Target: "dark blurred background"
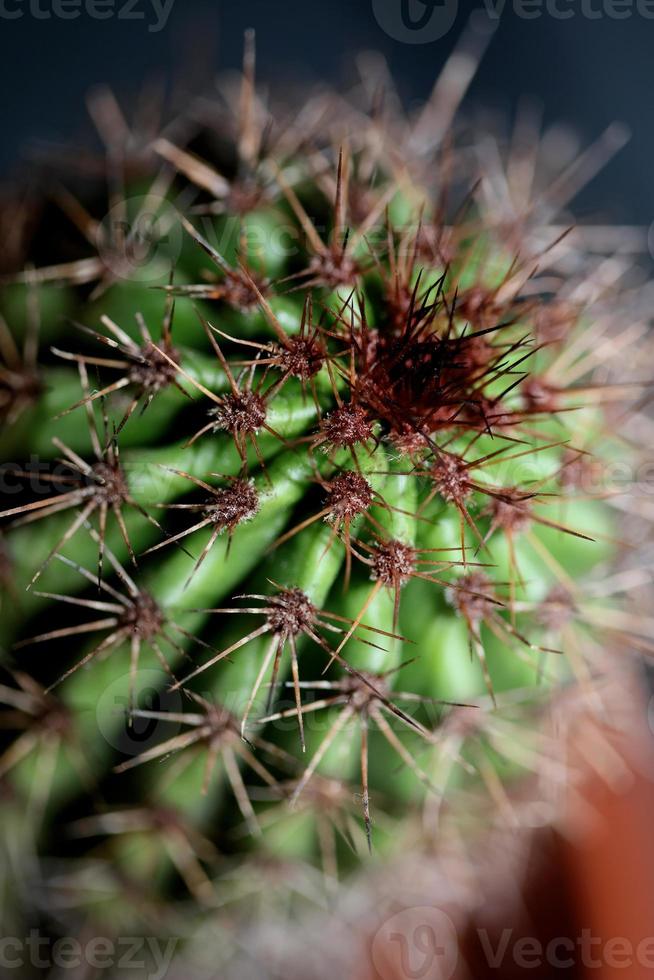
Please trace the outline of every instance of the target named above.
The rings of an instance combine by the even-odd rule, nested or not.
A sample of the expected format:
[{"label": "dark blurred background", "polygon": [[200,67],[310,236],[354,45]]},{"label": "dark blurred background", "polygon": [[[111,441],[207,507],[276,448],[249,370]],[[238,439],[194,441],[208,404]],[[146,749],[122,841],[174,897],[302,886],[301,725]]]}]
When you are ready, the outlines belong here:
[{"label": "dark blurred background", "polygon": [[[315,80],[344,81],[353,76],[352,57],[360,49],[378,49],[386,55],[406,102],[425,96],[475,4],[461,2],[451,30],[430,43],[409,44],[389,36],[374,13],[400,5],[404,0],[0,0],[0,43],[1,107],[0,174],[14,172],[37,139],[61,142],[81,135],[86,124],[83,95],[93,83],[108,82],[127,98],[145,78],[158,73],[168,78],[185,71],[188,85],[203,85],[217,69],[240,64],[243,30],[250,25],[257,29],[258,73],[260,80],[278,85],[294,80],[307,84]],[[468,98],[470,103],[483,103],[510,116],[525,94],[543,105],[545,121],[560,120],[577,129],[585,141],[593,139],[610,121],[621,120],[631,128],[632,141],[576,202],[579,216],[648,225],[654,220],[654,185],[650,173],[654,152],[654,18],[654,3],[636,0],[543,0],[538,17],[538,0],[524,3],[530,19],[519,16],[520,0],[506,0],[495,36]],[[430,0],[452,12],[457,0]],[[112,15],[99,20],[89,14],[87,2],[98,12]],[[425,9],[418,0],[410,0],[416,13]],[[68,20],[54,14],[74,15],[78,3],[79,17]],[[484,0],[491,7],[499,0]],[[171,10],[157,13],[164,4]]]}]

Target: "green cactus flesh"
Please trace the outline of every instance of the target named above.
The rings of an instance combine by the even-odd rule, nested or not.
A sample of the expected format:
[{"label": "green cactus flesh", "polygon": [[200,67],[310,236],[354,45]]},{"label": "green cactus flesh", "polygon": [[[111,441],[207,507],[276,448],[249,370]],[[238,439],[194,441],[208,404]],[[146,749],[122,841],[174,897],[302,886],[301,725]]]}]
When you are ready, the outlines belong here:
[{"label": "green cactus flesh", "polygon": [[[608,495],[584,482],[592,468],[628,458],[628,449],[608,423],[603,403],[617,399],[606,379],[614,342],[591,301],[577,298],[546,246],[535,246],[529,208],[502,222],[487,204],[468,156],[423,146],[406,120],[384,122],[352,105],[336,137],[316,104],[305,134],[282,128],[268,150],[258,97],[227,155],[204,133],[203,157],[160,139],[146,156],[151,181],[126,176],[124,214],[130,233],[148,217],[147,249],[131,249],[106,220],[96,255],[73,261],[51,243],[51,266],[27,266],[4,291],[2,388],[4,486],[2,556],[4,682],[0,691],[8,733],[0,759],[7,809],[25,805],[17,836],[40,854],[110,862],[112,882],[94,913],[116,922],[172,893],[210,906],[225,901],[224,862],[255,868],[257,860],[314,862],[330,878],[365,856],[394,849],[402,823],[430,797],[444,803],[462,788],[517,779],[531,767],[528,742],[547,694],[593,669],[583,641],[613,621],[588,615],[585,583],[614,553],[615,528]],[[515,742],[495,736],[494,725],[519,706],[521,731]],[[41,359],[33,357],[40,323]]]}]

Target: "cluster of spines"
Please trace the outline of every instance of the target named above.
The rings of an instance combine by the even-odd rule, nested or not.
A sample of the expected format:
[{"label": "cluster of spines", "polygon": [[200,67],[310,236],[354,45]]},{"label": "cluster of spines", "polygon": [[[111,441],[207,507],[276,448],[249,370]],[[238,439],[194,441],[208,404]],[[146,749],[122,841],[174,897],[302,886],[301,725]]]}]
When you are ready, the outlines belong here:
[{"label": "cluster of spines", "polygon": [[[388,722],[397,720],[433,749],[442,735],[402,706],[434,704],[433,692],[393,691],[402,636],[400,597],[408,582],[428,583],[460,615],[489,690],[462,704],[440,697],[477,732],[497,701],[481,629],[524,658],[537,676],[547,677],[546,654],[559,654],[560,633],[578,613],[578,590],[555,552],[546,559],[559,581],[547,592],[532,599],[516,556],[515,541],[524,534],[542,557],[544,547],[532,529],[540,525],[583,540],[588,534],[545,512],[571,485],[590,453],[575,437],[573,409],[628,396],[632,390],[584,380],[598,363],[573,303],[547,302],[530,288],[536,262],[546,263],[548,250],[493,264],[506,247],[467,198],[456,221],[447,224],[445,185],[428,211],[421,200],[409,228],[396,226],[390,208],[411,181],[392,154],[372,150],[375,119],[366,140],[337,149],[331,169],[323,164],[332,148],[306,153],[308,176],[333,195],[327,233],[313,223],[301,180],[287,172],[290,133],[279,155],[265,145],[249,46],[242,89],[243,111],[235,175],[229,180],[195,155],[161,137],[152,146],[167,166],[153,183],[152,200],[168,194],[177,171],[213,198],[194,215],[231,215],[255,225],[260,212],[292,215],[306,253],[301,267],[276,280],[247,248],[247,236],[231,261],[197,229],[198,218],[179,217],[182,229],[215,266],[202,283],[168,281],[166,306],[159,332],[134,309],[140,339],[133,339],[130,324],[102,316],[103,333],[83,323],[97,349],[54,352],[78,368],[83,396],[60,413],[86,413],[92,458],[53,437],[68,469],[53,476],[58,492],[4,509],[0,516],[20,525],[72,510],[74,515],[32,576],[31,587],[54,558],[96,592],[80,598],[80,586],[41,595],[94,613],[90,620],[42,632],[32,643],[101,633],[98,643],[43,690],[19,673],[17,695],[4,688],[6,702],[19,701],[34,740],[58,728],[59,704],[51,692],[58,683],[128,642],[130,649],[129,718],[165,719],[138,706],[138,675],[142,646],[152,649],[173,690],[183,689],[192,709],[168,718],[190,729],[118,766],[120,771],[200,744],[207,751],[206,790],[213,763],[220,754],[241,813],[254,832],[259,825],[236,760],[240,758],[273,790],[297,805],[327,751],[349,722],[358,720],[363,813],[370,842],[369,725],[375,726],[402,762],[439,797],[440,790]],[[318,564],[302,577],[244,597],[238,606],[202,608],[184,603],[222,537],[228,538],[222,562],[234,561],[241,529],[259,518],[277,491],[274,464],[283,452],[288,469],[298,466],[304,492],[316,485],[323,496],[315,508],[292,515],[301,493],[290,494],[284,523],[260,551],[279,548],[301,568],[304,548]],[[125,467],[118,449],[123,433],[139,425],[139,414],[172,387],[207,410],[173,455],[159,454],[161,470],[179,481],[167,500],[140,496],[132,485],[139,454]],[[188,572],[166,590],[180,597],[180,615],[263,616],[263,622],[219,650],[176,621],[179,615],[123,567],[122,559],[155,552],[167,544],[181,549]],[[98,818],[96,830],[126,833],[149,824],[176,840],[175,862],[192,893],[203,902],[212,899],[204,873],[192,854],[211,850],[155,809]],[[220,662],[245,658],[247,644],[269,638],[239,715],[186,689],[191,681]],[[254,733],[255,726],[293,717],[304,750],[306,714],[333,707],[341,711],[300,772],[287,753]],[[104,242],[104,257],[26,272],[31,291],[52,280],[95,285],[95,298],[116,282],[117,261],[106,261],[124,243]],[[22,357],[5,342],[2,412],[11,421],[40,392],[31,338]],[[174,335],[176,311],[199,303],[197,329],[222,384],[212,384]],[[362,603],[349,615],[322,607],[341,568],[346,595],[355,569],[373,581]],[[184,465],[192,447],[214,441],[233,448],[231,473]],[[521,482],[502,478],[503,466],[542,455],[555,464],[542,477]],[[282,397],[310,409],[311,425],[276,426],[270,418]],[[336,662],[340,673],[317,679],[301,670],[306,637],[322,651],[326,671]],[[161,536],[141,549],[133,544],[124,513],[137,510]],[[98,547],[97,568],[89,568],[65,555],[80,535],[89,535]],[[488,547],[499,532],[506,539],[508,579],[496,581],[496,554]],[[285,656],[290,662],[292,706],[277,706]],[[262,744],[291,780],[275,779],[253,751]],[[392,666],[370,669],[364,652],[347,657],[352,640],[369,646],[376,666],[387,653]],[[431,547],[440,523],[455,520],[456,540]],[[193,639],[209,654],[188,668],[180,666]],[[279,297],[301,295],[294,318],[277,312]],[[161,509],[192,519],[164,532]],[[366,622],[384,592],[392,595],[388,610]],[[192,533],[208,535],[199,554],[187,554]],[[638,627],[615,613],[612,621],[618,634]],[[105,542],[112,516],[119,531],[113,549]],[[256,697],[267,686],[266,706],[251,718]],[[11,747],[1,760],[5,771],[17,761]],[[199,500],[170,503],[191,488]],[[127,402],[111,413],[112,400],[127,392]],[[529,615],[538,643],[521,622]],[[253,334],[248,317],[267,332]],[[247,329],[238,336],[239,316]]]}]

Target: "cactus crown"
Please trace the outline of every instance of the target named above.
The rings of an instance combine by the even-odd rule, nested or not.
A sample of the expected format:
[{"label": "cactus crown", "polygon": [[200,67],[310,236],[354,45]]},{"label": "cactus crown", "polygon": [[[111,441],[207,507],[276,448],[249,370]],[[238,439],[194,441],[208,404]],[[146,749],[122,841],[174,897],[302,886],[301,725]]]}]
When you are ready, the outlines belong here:
[{"label": "cactus crown", "polygon": [[[506,699],[543,704],[548,692],[589,669],[593,628],[622,633],[617,618],[596,616],[584,604],[584,578],[611,555],[610,506],[587,489],[582,471],[593,454],[600,467],[623,451],[603,408],[630,396],[611,382],[612,354],[630,341],[612,326],[616,299],[576,237],[561,238],[557,202],[533,187],[525,202],[517,160],[488,162],[451,134],[437,95],[417,119],[367,111],[360,91],[347,103],[320,94],[285,126],[273,120],[253,83],[253,52],[249,41],[238,112],[230,101],[190,148],[167,132],[132,160],[117,131],[108,156],[125,176],[119,225],[96,220],[98,201],[60,201],[94,248],[77,259],[55,248],[51,265],[28,270],[6,289],[5,315],[26,338],[23,356],[2,323],[0,392],[7,479],[24,492],[3,508],[3,583],[16,591],[6,610],[7,636],[21,647],[0,694],[11,726],[22,732],[0,756],[0,773],[16,778],[17,793],[33,788],[43,817],[97,806],[83,831],[95,834],[136,896],[153,867],[170,884],[170,864],[198,902],[213,904],[220,893],[218,850],[248,850],[239,823],[266,839],[267,853],[312,859],[315,846],[329,878],[359,845],[348,785],[359,787],[364,834],[384,850],[397,836],[384,830],[432,796],[513,775],[535,766],[538,752],[504,750],[493,734]],[[34,311],[39,308],[44,334],[40,367],[35,358]],[[54,747],[60,752],[44,785],[39,760]],[[147,841],[138,861],[126,840],[134,833]],[[127,773],[143,765],[141,788]],[[308,832],[279,834],[279,824]]]}]

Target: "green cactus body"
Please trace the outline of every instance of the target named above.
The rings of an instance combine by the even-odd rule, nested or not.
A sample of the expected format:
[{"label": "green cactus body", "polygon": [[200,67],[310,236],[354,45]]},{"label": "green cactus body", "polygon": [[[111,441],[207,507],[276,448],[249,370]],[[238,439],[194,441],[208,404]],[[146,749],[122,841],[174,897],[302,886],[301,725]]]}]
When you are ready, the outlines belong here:
[{"label": "green cactus body", "polygon": [[[428,153],[399,163],[387,134],[370,117],[334,145],[331,132],[311,132],[307,148],[242,156],[247,139],[237,140],[238,173],[227,179],[220,158],[205,163],[160,139],[154,149],[174,168],[160,208],[174,223],[137,268],[98,267],[88,282],[31,269],[1,298],[4,315],[17,340],[29,334],[29,310],[35,299],[42,319],[40,386],[17,419],[11,416],[11,391],[3,404],[5,472],[3,599],[5,681],[0,699],[24,733],[6,742],[0,772],[20,798],[32,799],[34,848],[54,848],[51,828],[70,820],[77,857],[106,857],[137,899],[187,894],[208,907],[222,902],[220,873],[229,853],[245,868],[257,859],[321,863],[328,881],[373,847],[392,851],[396,827],[430,799],[493,776],[509,784],[527,769],[526,755],[495,734],[505,703],[539,704],[549,691],[574,682],[583,654],[566,657],[571,624],[584,621],[584,582],[614,554],[615,524],[605,492],[584,492],[583,467],[628,459],[630,450],[610,430],[604,411],[604,365],[612,350],[606,334],[593,341],[593,309],[570,307],[566,317],[533,281],[535,264],[549,262],[524,233],[521,251],[473,195],[464,216],[443,211],[449,176]],[[36,460],[55,489],[28,483]],[[181,216],[178,194],[191,188],[197,203]],[[136,183],[125,196],[140,202],[149,190]]]}]

